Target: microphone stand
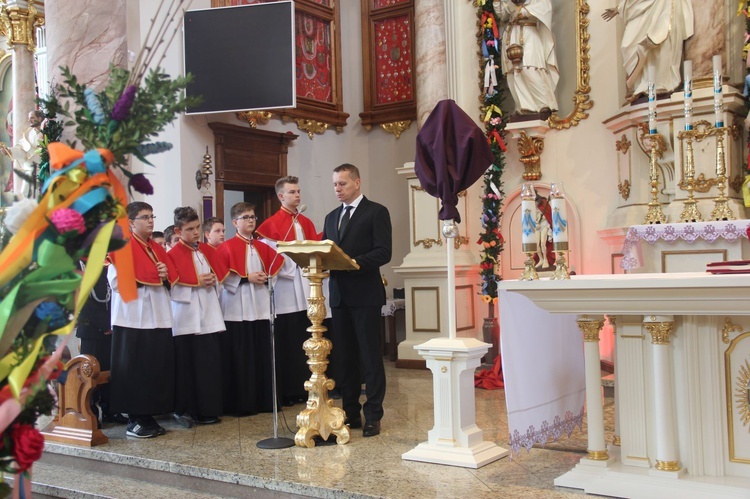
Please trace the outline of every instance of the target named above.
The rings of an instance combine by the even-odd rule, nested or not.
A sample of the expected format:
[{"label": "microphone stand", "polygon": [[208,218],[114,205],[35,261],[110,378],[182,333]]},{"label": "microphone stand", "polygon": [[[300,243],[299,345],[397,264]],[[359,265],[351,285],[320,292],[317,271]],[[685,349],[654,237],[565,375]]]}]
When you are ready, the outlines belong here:
[{"label": "microphone stand", "polygon": [[[256,447],[263,449],[281,449],[295,446],[294,440],[290,438],[278,436],[278,405],[277,382],[275,347],[275,297],[274,288],[271,277],[267,280],[270,302],[270,327],[272,371],[273,409],[273,423],[274,436],[257,442]],[[294,216],[290,226],[283,238],[284,241],[296,223],[297,218],[301,212],[298,210]],[[269,271],[271,271],[275,262],[279,255],[277,253],[271,263]]]}]

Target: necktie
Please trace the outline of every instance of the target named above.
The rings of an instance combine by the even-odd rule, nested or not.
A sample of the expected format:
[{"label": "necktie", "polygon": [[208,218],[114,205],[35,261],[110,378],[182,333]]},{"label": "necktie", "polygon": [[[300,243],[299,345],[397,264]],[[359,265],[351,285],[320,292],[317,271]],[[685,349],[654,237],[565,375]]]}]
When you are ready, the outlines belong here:
[{"label": "necktie", "polygon": [[343,235],[348,224],[350,220],[350,214],[352,207],[353,206],[346,206],[345,209],[344,214],[340,222],[339,229],[339,238]]}]

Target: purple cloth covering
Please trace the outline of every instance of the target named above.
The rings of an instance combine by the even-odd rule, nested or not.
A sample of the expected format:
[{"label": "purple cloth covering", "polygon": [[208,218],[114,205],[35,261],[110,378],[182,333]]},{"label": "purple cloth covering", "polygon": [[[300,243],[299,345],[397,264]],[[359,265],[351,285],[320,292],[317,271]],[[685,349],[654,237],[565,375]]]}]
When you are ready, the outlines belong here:
[{"label": "purple cloth covering", "polygon": [[454,220],[460,224],[460,216],[456,207],[458,202],[458,193],[473,185],[495,160],[486,137],[483,132],[465,112],[452,100],[443,100],[437,104],[418,133],[416,151],[415,172],[425,191],[441,200],[442,205],[438,216],[440,220]]}]

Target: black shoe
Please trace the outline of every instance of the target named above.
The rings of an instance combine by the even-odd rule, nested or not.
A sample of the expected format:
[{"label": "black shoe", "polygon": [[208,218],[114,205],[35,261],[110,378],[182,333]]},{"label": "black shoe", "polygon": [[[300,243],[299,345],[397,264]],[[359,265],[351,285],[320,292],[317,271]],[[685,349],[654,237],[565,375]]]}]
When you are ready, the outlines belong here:
[{"label": "black shoe", "polygon": [[372,422],[368,421],[364,423],[363,432],[363,437],[370,437],[375,436],[380,434],[381,425],[380,421],[374,421]]},{"label": "black shoe", "polygon": [[145,426],[151,428],[155,430],[157,434],[157,436],[161,436],[166,434],[166,429],[159,424],[155,419],[155,418],[151,416],[143,420],[142,423]]},{"label": "black shoe", "polygon": [[360,417],[355,417],[357,418],[346,418],[345,421],[345,425],[349,426],[350,429],[357,429],[362,428],[362,421]]},{"label": "black shoe", "polygon": [[207,425],[220,423],[221,421],[219,417],[199,417],[194,419],[195,424]]},{"label": "black shoe", "polygon": [[144,426],[139,422],[133,422],[128,425],[125,435],[138,438],[152,438],[157,436],[158,434],[157,430],[154,428]]},{"label": "black shoe", "polygon": [[102,421],[106,423],[124,424],[128,424],[128,418],[124,416],[120,413],[107,413],[102,415]]},{"label": "black shoe", "polygon": [[188,429],[193,427],[194,421],[192,417],[187,414],[179,414],[175,413],[173,416],[176,422],[181,426]]}]

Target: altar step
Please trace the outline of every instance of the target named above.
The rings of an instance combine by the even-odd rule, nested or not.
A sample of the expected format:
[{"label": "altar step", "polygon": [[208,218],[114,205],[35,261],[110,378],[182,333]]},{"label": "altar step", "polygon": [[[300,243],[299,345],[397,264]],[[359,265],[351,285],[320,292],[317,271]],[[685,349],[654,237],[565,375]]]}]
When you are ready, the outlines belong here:
[{"label": "altar step", "polygon": [[142,497],[157,498],[205,499],[221,497],[249,497],[267,499],[303,497],[286,491],[283,483],[276,484],[278,490],[248,485],[247,481],[256,478],[191,466],[175,466],[170,463],[140,458],[134,460],[126,456],[103,453],[88,449],[74,449],[74,455],[70,454],[68,447],[47,443],[42,459],[33,465],[32,490],[34,497],[55,497],[85,499]]}]

